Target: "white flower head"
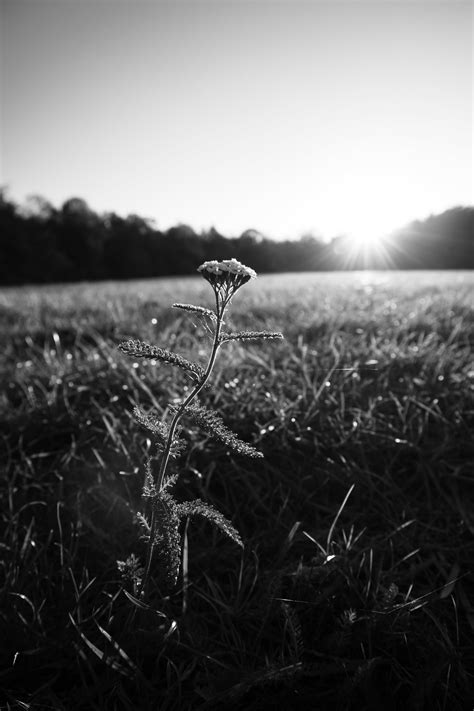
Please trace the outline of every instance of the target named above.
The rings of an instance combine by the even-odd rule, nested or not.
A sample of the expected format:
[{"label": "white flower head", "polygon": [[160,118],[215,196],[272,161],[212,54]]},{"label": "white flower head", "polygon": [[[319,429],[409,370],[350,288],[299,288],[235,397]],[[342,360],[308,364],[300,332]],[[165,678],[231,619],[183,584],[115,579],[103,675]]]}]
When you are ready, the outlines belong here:
[{"label": "white flower head", "polygon": [[257,274],[254,270],[244,265],[234,258],[226,260],[220,261],[214,260],[205,262],[197,269],[207,278],[206,272],[210,274],[226,276],[228,274],[232,274],[247,278],[248,279],[256,278]]},{"label": "white flower head", "polygon": [[214,260],[205,262],[197,269],[202,275],[212,286],[223,306],[227,305],[233,295],[240,287],[251,279],[255,279],[257,275],[254,270],[244,265],[234,258],[220,261]]}]

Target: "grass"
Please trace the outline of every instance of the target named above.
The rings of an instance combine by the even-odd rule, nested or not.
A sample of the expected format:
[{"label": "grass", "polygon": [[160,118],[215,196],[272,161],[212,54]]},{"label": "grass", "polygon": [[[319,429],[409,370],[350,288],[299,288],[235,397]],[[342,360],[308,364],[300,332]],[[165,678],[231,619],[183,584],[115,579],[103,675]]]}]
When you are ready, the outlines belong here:
[{"label": "grass", "polygon": [[205,522],[186,525],[182,568],[176,590],[163,595],[156,577],[149,606],[133,607],[115,563],[133,552],[143,555],[132,516],[139,502],[148,442],[131,417],[135,403],[161,411],[182,395],[187,376],[167,366],[128,361],[115,347],[126,336],[138,337],[195,358],[208,349],[207,340],[190,317],[169,309],[176,300],[211,305],[212,290],[200,278],[15,289],[0,291],[1,356],[0,437],[2,472],[0,514],[0,684],[2,709],[119,710],[229,709],[470,710],[473,702],[474,568],[473,455],[472,273],[376,273],[285,275],[262,277],[239,292],[231,309],[232,328],[283,330],[286,341],[259,345],[229,344],[219,357],[204,403],[218,410],[232,429],[264,452],[265,460],[239,459],[192,428],[186,432],[188,447],[180,461],[179,499],[203,498],[233,521],[246,544],[243,552]]}]

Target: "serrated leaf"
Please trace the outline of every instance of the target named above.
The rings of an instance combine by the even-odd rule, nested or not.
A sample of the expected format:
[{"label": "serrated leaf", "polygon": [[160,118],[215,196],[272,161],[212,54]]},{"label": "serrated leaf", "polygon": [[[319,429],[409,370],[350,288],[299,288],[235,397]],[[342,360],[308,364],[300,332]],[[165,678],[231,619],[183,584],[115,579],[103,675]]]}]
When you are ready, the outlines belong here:
[{"label": "serrated leaf", "polygon": [[145,478],[142,491],[142,496],[145,498],[153,498],[156,494],[156,489],[152,472],[151,467],[151,462],[148,458],[146,466]]},{"label": "serrated leaf", "polygon": [[166,585],[173,588],[176,583],[181,559],[178,506],[173,497],[165,491],[161,491],[152,502],[156,511],[157,525],[153,543],[156,547],[158,556],[158,567]]},{"label": "serrated leaf", "polygon": [[194,313],[201,316],[205,316],[215,321],[216,319],[216,314],[211,310],[203,307],[190,304],[174,303],[171,307],[176,308],[189,312]]},{"label": "serrated leaf", "polygon": [[[154,435],[154,441],[158,452],[162,452],[167,447],[169,432],[169,427],[156,416],[153,412],[147,413],[137,406],[135,406],[133,412],[135,420],[141,425]],[[178,425],[175,430],[175,435],[172,440],[169,454],[172,457],[178,457],[182,452],[185,446],[185,442],[180,439],[182,431],[182,427]]]},{"label": "serrated leaf", "polygon": [[237,453],[254,458],[260,458],[264,455],[248,443],[241,440],[228,428],[224,424],[223,419],[215,412],[196,404],[187,407],[184,411],[184,415],[189,417],[193,422],[201,427],[204,431],[217,439]]},{"label": "serrated leaf", "polygon": [[196,378],[201,380],[204,376],[204,371],[201,366],[186,359],[178,354],[171,351],[154,346],[139,340],[130,339],[119,344],[118,347],[122,352],[131,357],[148,359],[153,360],[159,360],[178,367],[192,374]]},{"label": "serrated leaf", "polygon": [[167,425],[163,422],[152,412],[147,413],[139,407],[135,405],[133,412],[135,420],[141,425],[151,432],[154,433],[160,442],[165,443],[168,437],[169,429]]},{"label": "serrated leaf", "polygon": [[241,538],[238,532],[229,520],[220,512],[212,506],[199,499],[191,501],[177,504],[177,513],[180,518],[187,516],[200,516],[205,518],[222,531],[226,535],[239,545],[243,547]]},{"label": "serrated leaf", "polygon": [[148,540],[150,536],[150,530],[151,532],[150,524],[145,515],[140,512],[136,512],[135,517],[136,522],[139,524],[143,531],[140,537],[144,540]]},{"label": "serrated leaf", "polygon": [[171,474],[164,477],[163,482],[161,488],[162,491],[168,489],[175,484],[179,476],[179,472],[175,472]]},{"label": "serrated leaf", "polygon": [[281,332],[259,331],[242,331],[240,332],[234,332],[222,333],[220,337],[220,342],[225,342],[233,340],[245,340],[268,339],[283,339],[284,337]]}]

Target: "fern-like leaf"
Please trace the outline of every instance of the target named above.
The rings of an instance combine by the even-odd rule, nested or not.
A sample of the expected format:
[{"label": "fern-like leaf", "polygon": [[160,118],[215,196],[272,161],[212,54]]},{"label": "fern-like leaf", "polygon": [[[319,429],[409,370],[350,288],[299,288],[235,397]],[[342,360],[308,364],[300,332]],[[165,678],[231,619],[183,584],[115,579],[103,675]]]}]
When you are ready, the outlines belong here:
[{"label": "fern-like leaf", "polygon": [[171,351],[154,346],[139,340],[130,339],[119,344],[118,347],[122,352],[131,357],[158,360],[174,365],[192,374],[193,377],[199,380],[204,377],[204,370],[198,365]]},{"label": "fern-like leaf", "polygon": [[239,332],[230,332],[221,334],[220,339],[221,343],[233,340],[244,340],[267,339],[283,339],[284,337],[281,332],[258,331],[243,331]]},{"label": "fern-like leaf", "polygon": [[164,444],[168,438],[169,429],[166,424],[159,419],[153,412],[147,413],[139,407],[135,405],[133,412],[136,421],[141,425],[154,434],[157,440]]},{"label": "fern-like leaf", "polygon": [[135,520],[137,524],[141,527],[142,531],[140,538],[146,541],[148,541],[150,537],[150,530],[151,532],[150,524],[145,515],[140,512],[136,512],[135,516]]},{"label": "fern-like leaf", "polygon": [[176,308],[189,312],[194,313],[200,316],[205,316],[215,321],[216,319],[216,314],[211,310],[203,307],[190,304],[174,303],[171,307]]},{"label": "fern-like leaf", "polygon": [[161,491],[166,490],[173,486],[176,482],[179,476],[179,472],[175,472],[171,474],[164,477],[163,482],[161,487]]},{"label": "fern-like leaf", "polygon": [[165,491],[161,491],[153,501],[157,518],[157,526],[153,542],[157,550],[159,571],[166,585],[173,588],[177,580],[181,558],[179,524],[178,505],[172,496]]},{"label": "fern-like leaf", "polygon": [[231,523],[224,515],[212,506],[199,499],[181,503],[176,505],[178,516],[181,518],[188,516],[200,516],[205,518],[218,528],[240,546],[244,547],[241,538],[238,532]]},{"label": "fern-like leaf", "polygon": [[142,496],[145,498],[152,498],[157,494],[151,467],[151,462],[149,458],[146,463],[145,479],[142,491]]},{"label": "fern-like leaf", "polygon": [[144,570],[140,563],[140,562],[136,555],[132,553],[125,561],[117,561],[117,566],[123,580],[132,582],[135,588],[141,583]]},{"label": "fern-like leaf", "polygon": [[254,458],[262,458],[263,454],[247,443],[241,440],[229,429],[225,426],[221,417],[215,412],[207,409],[197,404],[192,404],[185,409],[184,414],[196,424],[200,426],[204,431],[217,439],[237,453]]},{"label": "fern-like leaf", "polygon": [[[140,408],[135,405],[134,412],[134,416],[137,422],[149,431],[154,435],[154,441],[158,452],[162,452],[166,447],[169,434],[169,430],[168,426],[152,413],[146,413]],[[181,454],[185,446],[185,442],[180,439],[182,428],[178,425],[175,430],[175,434],[170,449],[170,457],[177,457]]]}]

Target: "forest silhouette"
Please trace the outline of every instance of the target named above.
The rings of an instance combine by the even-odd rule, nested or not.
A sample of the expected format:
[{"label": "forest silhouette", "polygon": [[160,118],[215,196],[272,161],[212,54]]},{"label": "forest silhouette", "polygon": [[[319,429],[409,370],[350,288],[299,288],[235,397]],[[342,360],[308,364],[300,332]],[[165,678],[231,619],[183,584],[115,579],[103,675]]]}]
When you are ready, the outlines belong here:
[{"label": "forest silhouette", "polygon": [[207,260],[234,257],[261,273],[366,269],[474,269],[473,226],[474,207],[455,207],[423,220],[416,220],[389,235],[372,249],[356,249],[350,239],[344,236],[337,236],[329,242],[310,234],[295,240],[275,241],[250,228],[237,237],[226,237],[213,228],[197,233],[189,225],[179,224],[163,232],[155,228],[153,221],[134,214],[122,217],[114,213],[97,214],[82,198],[71,197],[57,209],[41,196],[29,197],[22,206],[10,200],[3,188],[0,193],[0,285],[10,285],[145,278],[195,274],[197,265]]}]

